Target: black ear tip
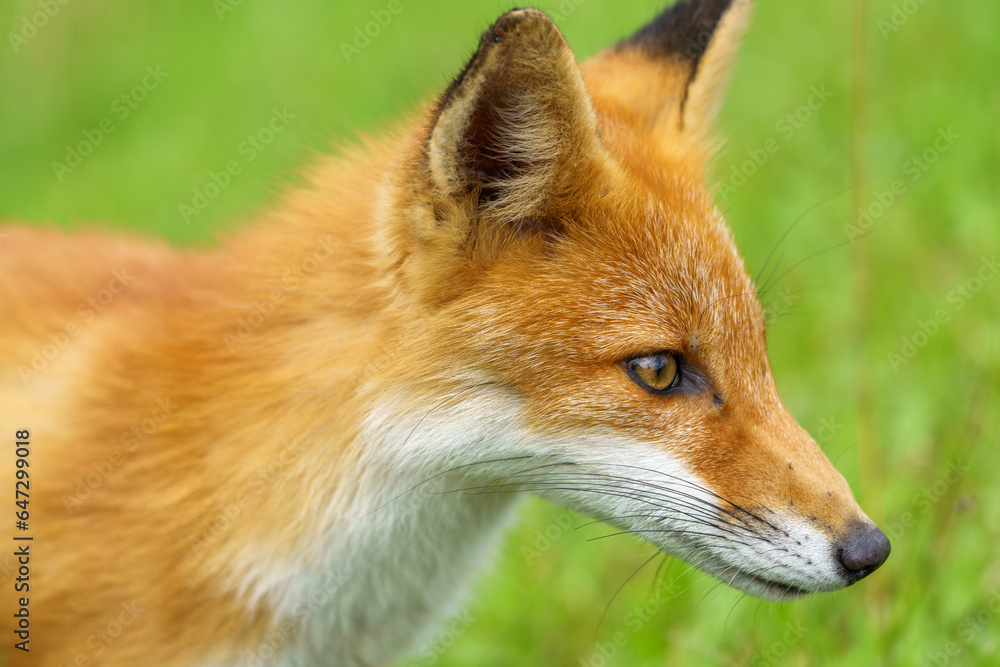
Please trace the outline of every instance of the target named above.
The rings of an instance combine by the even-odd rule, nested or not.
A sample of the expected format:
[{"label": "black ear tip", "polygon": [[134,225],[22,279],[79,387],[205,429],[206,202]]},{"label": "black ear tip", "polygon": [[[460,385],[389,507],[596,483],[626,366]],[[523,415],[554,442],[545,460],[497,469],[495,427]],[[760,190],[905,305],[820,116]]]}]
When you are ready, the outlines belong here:
[{"label": "black ear tip", "polygon": [[734,4],[750,2],[748,0],[682,0],[662,12],[650,23],[625,40],[618,44],[618,49],[639,49],[654,57],[669,58],[697,63],[706,50],[716,28],[724,15]]}]

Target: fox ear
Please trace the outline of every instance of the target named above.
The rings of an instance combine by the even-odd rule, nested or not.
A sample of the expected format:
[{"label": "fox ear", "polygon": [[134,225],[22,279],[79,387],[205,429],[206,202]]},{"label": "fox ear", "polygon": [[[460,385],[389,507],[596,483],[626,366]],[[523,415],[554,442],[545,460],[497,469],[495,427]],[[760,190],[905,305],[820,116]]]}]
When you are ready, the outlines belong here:
[{"label": "fox ear", "polygon": [[574,55],[556,26],[543,12],[533,9],[517,9],[504,14],[483,35],[476,54],[439,102],[425,148],[427,176],[434,193],[483,212],[498,212],[507,220],[530,219],[544,203],[558,197],[572,183],[565,166],[574,163],[598,142],[596,117]]},{"label": "fox ear", "polygon": [[[601,54],[595,60],[595,69],[606,68],[600,76],[604,88],[632,109],[631,116],[654,127],[666,122],[673,129],[698,140],[704,139],[721,105],[735,53],[749,18],[751,0],[684,0],[667,9],[646,26]],[[624,68],[636,69],[623,77],[615,72]],[[635,79],[636,75],[646,79],[646,85],[641,87]]]}]

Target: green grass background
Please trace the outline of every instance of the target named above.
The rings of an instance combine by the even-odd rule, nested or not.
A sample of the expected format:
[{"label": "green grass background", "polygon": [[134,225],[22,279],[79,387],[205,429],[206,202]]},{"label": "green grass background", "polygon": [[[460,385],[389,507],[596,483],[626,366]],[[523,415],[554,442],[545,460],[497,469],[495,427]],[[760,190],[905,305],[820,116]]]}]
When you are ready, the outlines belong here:
[{"label": "green grass background", "polygon": [[[968,283],[1000,246],[997,210],[1000,101],[1000,4],[909,0],[833,4],[768,0],[757,7],[718,127],[728,141],[713,167],[720,183],[772,137],[780,147],[739,189],[719,196],[750,269],[757,271],[791,222],[815,205],[781,244],[779,274],[805,260],[781,279],[769,341],[775,376],[790,411],[813,433],[851,483],[863,507],[893,538],[893,555],[880,571],[854,588],[784,604],[759,603],[720,586],[679,562],[665,566],[654,584],[654,562],[613,595],[649,554],[649,547],[626,536],[589,543],[603,528],[565,528],[560,509],[532,501],[468,604],[468,621],[443,633],[414,662],[441,665],[1000,665],[1000,508],[998,430],[1000,387],[999,279]],[[0,26],[9,28],[0,50],[0,218],[70,227],[84,223],[128,229],[183,245],[202,244],[252,218],[297,178],[299,166],[362,132],[374,132],[445,86],[471,53],[481,30],[510,5],[492,1],[401,0],[403,10],[348,63],[340,45],[389,3],[381,0],[317,3],[243,2],[220,14],[220,2],[69,1],[17,51],[9,40],[42,5],[36,0],[0,3]],[[661,7],[659,0],[546,0],[538,5],[562,16],[559,24],[581,58],[631,32]],[[189,225],[177,209],[238,153],[240,143],[266,125],[275,106],[297,116]],[[907,186],[862,239],[842,246],[858,206],[869,207],[899,177]],[[114,130],[70,173],[58,180],[51,165],[104,118],[113,118]],[[122,120],[111,105],[142,80],[148,65],[170,74]],[[906,364],[894,370],[889,360],[941,308],[949,317]],[[949,128],[960,137],[912,182],[903,167]],[[777,124],[807,101],[814,85],[832,94],[789,138]],[[958,308],[953,289],[970,289]],[[947,473],[952,465],[968,468],[959,477]]]}]

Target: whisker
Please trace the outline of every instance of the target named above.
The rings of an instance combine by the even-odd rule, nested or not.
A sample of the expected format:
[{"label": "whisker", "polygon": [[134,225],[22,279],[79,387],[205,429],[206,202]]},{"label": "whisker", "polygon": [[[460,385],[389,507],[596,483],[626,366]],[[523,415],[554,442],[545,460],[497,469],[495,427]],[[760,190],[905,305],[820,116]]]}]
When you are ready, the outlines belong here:
[{"label": "whisker", "polygon": [[718,579],[701,597],[698,602],[699,605],[706,601],[713,592],[724,586],[729,588],[731,585],[731,581],[729,585],[724,581],[715,577]]},{"label": "whisker", "polygon": [[886,222],[870,229],[861,234],[818,251],[806,257],[793,265],[788,269],[766,284],[765,288],[769,289],[794,270],[806,262],[816,257],[831,251],[850,244],[859,239],[868,236],[891,222],[886,220]]},{"label": "whisker", "polygon": [[[682,577],[692,570],[697,568],[693,565],[689,565],[689,567],[677,576],[671,583],[668,587],[669,588],[673,587]],[[690,585],[686,588],[677,593],[673,598],[676,599],[685,592],[691,588],[697,581]]]},{"label": "whisker", "polygon": [[[620,518],[646,518],[662,520],[664,516],[657,514],[651,514],[643,513],[641,514],[631,514],[611,516],[603,519],[590,522],[577,527],[578,529],[599,523],[612,522]],[[699,520],[697,521],[689,519],[678,519],[681,521],[686,521],[707,526],[718,530],[725,534],[740,538],[745,537],[750,537],[759,538],[765,541],[767,540],[753,533],[746,535],[723,528],[717,524],[709,523]],[[638,529],[626,531],[635,533],[644,532],[670,532],[670,529]],[[741,540],[731,540],[741,544],[750,544]],[[718,537],[724,537],[724,535],[715,535]]]},{"label": "whisker", "polygon": [[659,582],[662,581],[661,574],[665,565],[667,565],[667,569],[662,576],[665,577],[669,572],[670,567],[672,567],[674,560],[670,555],[665,552],[660,552],[665,556],[658,566],[653,578],[648,596],[652,598],[652,592],[656,589]]},{"label": "whisker", "polygon": [[729,612],[727,615],[726,620],[724,624],[723,634],[725,634],[728,624],[729,620],[739,603],[747,598],[747,593],[742,592],[730,608]]},{"label": "whisker", "polygon": [[[655,489],[663,493],[642,494],[638,499],[644,500],[648,497],[656,498],[694,512],[698,513],[714,522],[719,519],[728,526],[745,530],[751,533],[755,533],[742,525],[726,521],[721,517],[717,516],[714,511],[722,511],[743,524],[747,523],[723,509],[703,499],[672,488],[653,484],[644,480],[639,480],[595,473],[550,473],[551,476],[562,474],[595,477],[602,479],[611,479],[630,484],[642,485]],[[672,493],[686,499],[700,503],[700,505],[692,504],[668,495]],[[523,484],[541,484],[547,482],[527,482]],[[706,514],[704,508],[710,508],[713,512]],[[609,485],[594,485],[604,487],[619,488]],[[683,512],[681,513],[690,516],[694,515]],[[504,478],[517,477],[508,475]],[[533,477],[538,475],[527,475],[527,477]],[[638,490],[634,493],[643,493]]]},{"label": "whisker", "polygon": [[650,502],[634,492],[630,493],[616,492],[601,489],[609,488],[617,491],[619,487],[599,486],[566,486],[567,482],[555,483],[544,485],[536,483],[530,488],[525,488],[525,484],[517,484],[513,483],[500,485],[489,485],[456,489],[443,493],[467,492],[471,491],[484,494],[491,493],[515,493],[536,492],[540,490],[555,491],[569,491],[585,493],[591,493],[640,501],[652,506],[667,510],[674,509],[669,507]]},{"label": "whisker", "polygon": [[[653,469],[625,464],[609,463],[603,463],[601,465],[621,467],[646,471],[672,479],[702,491],[726,503],[747,515],[768,526],[777,532],[787,535],[785,531],[775,526],[765,519],[749,511],[732,501],[711,490],[679,477]],[[734,515],[730,514],[734,518],[741,520]],[[717,508],[721,511],[726,511],[722,508]]]},{"label": "whisker", "polygon": [[758,280],[768,265],[774,254],[796,226],[810,213],[824,204],[857,187],[872,179],[864,179],[840,189],[822,199],[805,210],[792,222],[778,240],[765,260],[754,279],[754,284],[758,284]]},{"label": "whisker", "polygon": [[[728,504],[736,509],[779,532],[785,533],[769,522],[742,507],[730,500],[700,485],[692,483],[688,480],[653,469],[625,464],[603,463],[600,465],[623,467],[637,470],[641,470],[669,478],[680,484],[706,493]],[[708,505],[727,514],[738,521],[745,522],[740,518],[725,509],[696,496],[687,495],[688,498]],[[544,468],[565,465],[560,463],[553,463],[530,468],[526,472]],[[636,483],[653,484],[644,480],[635,480],[631,478],[622,478]],[[517,476],[522,473],[514,473],[500,478]],[[596,473],[584,473],[588,474],[598,474]]]},{"label": "whisker", "polygon": [[600,628],[608,612],[614,601],[627,584],[644,568],[661,553],[657,551],[645,561],[620,585],[612,596],[607,605],[598,622],[595,632],[594,643],[596,644],[598,637]]},{"label": "whisker", "polygon": [[[586,539],[590,542],[623,535],[635,535],[645,533],[658,533],[675,534],[694,535],[726,540],[730,542],[735,541],[722,535],[717,535],[695,531],[679,529],[641,529],[639,530],[626,530]],[[735,548],[725,544],[719,546],[726,548]],[[737,543],[746,545],[748,543],[736,541]]]},{"label": "whisker", "polygon": [[[582,524],[576,527],[575,531],[598,523],[613,522],[619,519],[638,518],[645,518],[657,520],[662,520],[664,517],[660,514],[644,512],[631,513],[616,515],[611,515]],[[721,528],[725,526],[748,530],[748,534],[756,536],[757,534],[743,527],[720,520],[720,523],[711,523],[712,526]],[[727,530],[726,532],[730,532],[736,535],[742,534]],[[711,515],[705,515],[713,519]]]},{"label": "whisker", "polygon": [[536,455],[519,455],[521,456],[506,457],[486,460],[460,465],[435,474],[391,498],[367,513],[358,518],[358,520],[362,519],[370,515],[430,482],[449,473],[479,465],[529,459],[534,458]]},{"label": "whisker", "polygon": [[[755,276],[753,284],[759,290],[757,294],[763,294],[765,289],[760,286],[763,284],[768,284],[769,280],[780,266],[785,256],[786,252],[785,248],[782,248],[780,254],[777,255],[777,258],[772,268],[766,273],[760,272],[764,275]],[[758,282],[758,278],[763,279],[763,283]],[[784,241],[783,237],[779,242]],[[770,260],[771,256],[769,256],[768,261]]]},{"label": "whisker", "polygon": [[[721,527],[715,521],[717,516],[704,514],[700,516],[687,512],[678,510],[674,507],[651,502],[648,495],[643,495],[636,491],[624,487],[606,484],[588,484],[576,486],[566,486],[573,483],[572,479],[568,481],[550,482],[537,482],[494,484],[451,490],[445,493],[459,492],[498,493],[537,492],[542,490],[553,491],[563,490],[598,494],[635,500],[675,513],[671,518],[676,518],[675,514],[691,517],[690,519],[678,519],[707,526],[740,537],[748,536]],[[768,539],[740,526],[723,522],[726,526],[732,526],[746,530],[749,535],[768,541]],[[668,503],[673,500],[667,497]]]}]

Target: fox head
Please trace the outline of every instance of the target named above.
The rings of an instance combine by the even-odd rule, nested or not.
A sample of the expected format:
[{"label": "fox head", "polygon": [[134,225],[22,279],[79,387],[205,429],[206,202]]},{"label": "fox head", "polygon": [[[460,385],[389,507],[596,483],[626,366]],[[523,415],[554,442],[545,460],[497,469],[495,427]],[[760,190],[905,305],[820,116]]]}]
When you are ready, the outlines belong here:
[{"label": "fox head", "polygon": [[517,9],[504,14],[484,33],[473,58],[428,115],[390,189],[394,192],[384,244],[402,306],[419,314],[406,334],[408,351],[392,370],[394,381],[426,384],[429,371],[457,394],[487,386],[507,397],[492,412],[453,411],[466,437],[449,455],[449,462],[509,460],[506,467],[491,466],[479,489],[530,491],[639,535],[743,591],[770,600],[850,586],[877,568],[889,554],[889,541],[856,504],[847,483],[782,404],[767,359],[765,315],[725,222],[704,183],[705,161],[713,146],[709,131],[748,11],[748,0],[687,0],[670,8],[646,27],[581,65],[552,21],[538,9]]}]

